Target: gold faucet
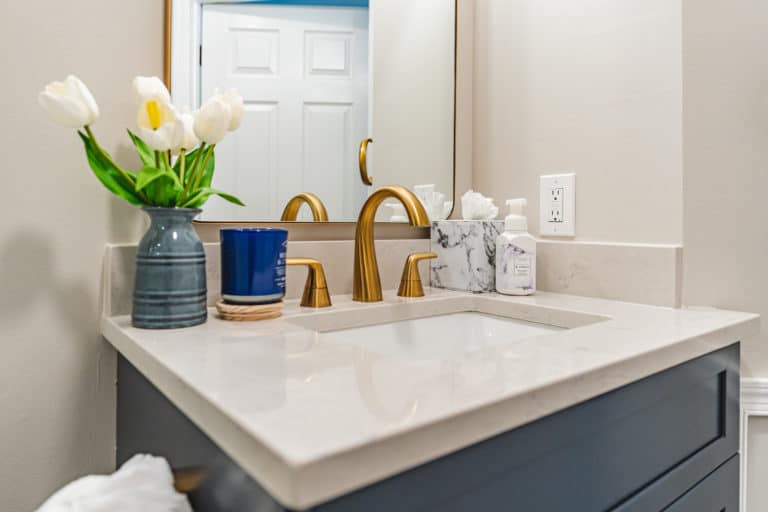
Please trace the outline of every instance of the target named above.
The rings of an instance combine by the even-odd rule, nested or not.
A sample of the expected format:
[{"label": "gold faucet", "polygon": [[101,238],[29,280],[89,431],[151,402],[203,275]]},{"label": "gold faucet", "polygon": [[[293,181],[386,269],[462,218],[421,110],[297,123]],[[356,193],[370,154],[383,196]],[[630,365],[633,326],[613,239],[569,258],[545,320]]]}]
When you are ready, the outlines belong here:
[{"label": "gold faucet", "polygon": [[356,228],[353,289],[353,300],[360,302],[377,302],[382,300],[382,290],[374,243],[374,222],[377,210],[381,203],[388,198],[398,199],[405,207],[411,226],[429,226],[429,218],[420,201],[412,192],[401,186],[386,186],[378,189],[372,193],[364,204],[360,212]]},{"label": "gold faucet", "polygon": [[309,206],[315,222],[328,222],[328,217],[327,210],[318,196],[312,193],[307,192],[303,192],[291,198],[286,205],[281,217],[281,221],[296,221],[301,205],[305,203]]}]

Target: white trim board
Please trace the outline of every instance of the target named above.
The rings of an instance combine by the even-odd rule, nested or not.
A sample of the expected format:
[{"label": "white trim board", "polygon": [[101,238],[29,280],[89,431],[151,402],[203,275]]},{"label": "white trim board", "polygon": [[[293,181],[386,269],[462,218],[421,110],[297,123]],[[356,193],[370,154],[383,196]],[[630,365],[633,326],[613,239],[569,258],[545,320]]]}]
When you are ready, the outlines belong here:
[{"label": "white trim board", "polygon": [[740,447],[741,461],[740,459],[741,470],[740,511],[747,512],[747,475],[748,453],[748,429],[750,416],[768,416],[768,378],[743,378],[741,382],[741,418]]},{"label": "white trim board", "polygon": [[185,106],[193,109],[198,107],[200,94],[200,83],[199,50],[201,43],[202,29],[201,24],[203,0],[172,0],[171,47],[170,51],[171,69],[171,94],[174,103],[180,107]]}]

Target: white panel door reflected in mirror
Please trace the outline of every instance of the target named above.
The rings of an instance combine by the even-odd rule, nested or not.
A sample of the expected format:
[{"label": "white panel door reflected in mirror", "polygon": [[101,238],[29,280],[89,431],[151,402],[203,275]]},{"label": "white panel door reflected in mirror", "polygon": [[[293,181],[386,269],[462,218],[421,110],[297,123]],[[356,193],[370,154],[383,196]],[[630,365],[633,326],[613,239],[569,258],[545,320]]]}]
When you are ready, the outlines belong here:
[{"label": "white panel door reflected in mirror", "polygon": [[[207,2],[203,0],[172,0],[171,87],[175,102],[196,107],[217,89],[236,88],[245,99],[245,113],[241,127],[217,147],[214,187],[232,191],[246,203],[245,209],[214,198],[207,203],[200,221],[278,221],[288,200],[301,192],[311,192],[324,203],[330,221],[354,221],[369,193],[382,185],[401,184],[413,190],[436,190],[450,200],[454,198],[455,0],[275,0],[259,2]],[[359,159],[360,143],[371,137],[366,164],[374,185],[368,187],[362,178]],[[377,221],[398,220],[395,209],[382,208]],[[297,221],[312,221],[312,215],[307,204],[300,209]]]}]

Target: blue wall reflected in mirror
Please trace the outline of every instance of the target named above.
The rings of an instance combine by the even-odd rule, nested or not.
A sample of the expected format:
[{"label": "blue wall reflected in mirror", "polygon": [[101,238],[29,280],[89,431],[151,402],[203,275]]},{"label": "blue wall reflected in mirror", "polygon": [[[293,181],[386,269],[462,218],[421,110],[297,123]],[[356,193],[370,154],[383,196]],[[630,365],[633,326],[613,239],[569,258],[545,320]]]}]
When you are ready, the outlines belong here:
[{"label": "blue wall reflected in mirror", "polygon": [[355,7],[368,7],[369,3],[369,0],[251,0],[253,1],[241,2],[248,4],[260,4],[283,5],[295,5],[318,6],[332,6]]}]

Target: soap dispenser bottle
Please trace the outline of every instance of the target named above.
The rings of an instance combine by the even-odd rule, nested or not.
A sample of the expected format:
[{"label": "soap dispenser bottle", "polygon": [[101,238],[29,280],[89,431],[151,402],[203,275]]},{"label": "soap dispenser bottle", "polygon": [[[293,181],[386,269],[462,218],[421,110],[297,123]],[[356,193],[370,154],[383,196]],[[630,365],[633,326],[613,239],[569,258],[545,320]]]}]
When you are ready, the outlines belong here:
[{"label": "soap dispenser bottle", "polygon": [[510,199],[505,202],[509,209],[509,213],[505,220],[505,231],[496,238],[496,290],[500,293],[510,295],[529,295],[535,292],[536,272],[536,239],[528,233],[527,219],[523,212],[528,202],[524,199]]}]

